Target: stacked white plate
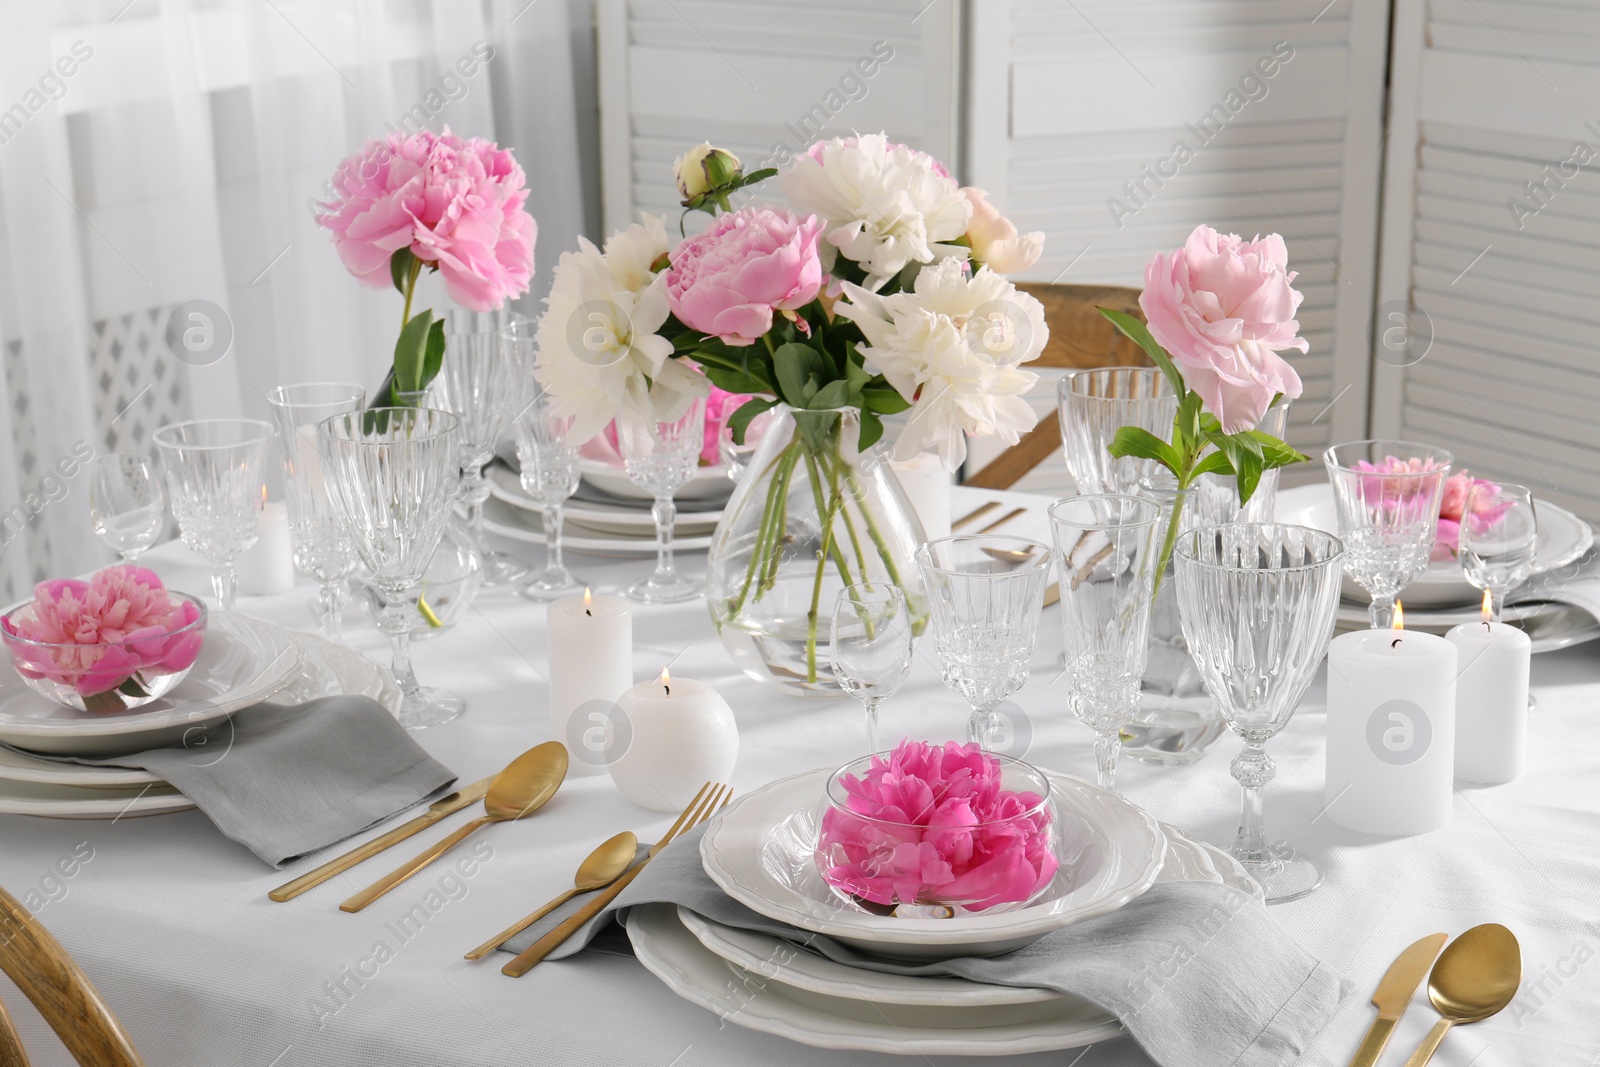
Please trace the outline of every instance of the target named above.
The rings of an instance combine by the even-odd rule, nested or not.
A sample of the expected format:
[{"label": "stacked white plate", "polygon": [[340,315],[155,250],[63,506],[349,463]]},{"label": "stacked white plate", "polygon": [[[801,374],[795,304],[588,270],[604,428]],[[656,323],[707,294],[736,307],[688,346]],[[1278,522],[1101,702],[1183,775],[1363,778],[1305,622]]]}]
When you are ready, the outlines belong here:
[{"label": "stacked white plate", "polygon": [[[563,549],[597,555],[632,556],[655,553],[655,529],[650,500],[619,471],[597,461],[582,460],[583,478],[593,492],[569,499],[563,508]],[[702,468],[674,497],[679,506],[674,527],[674,547],[685,552],[708,548],[732,485],[723,467]],[[488,529],[512,539],[543,545],[545,541],[539,505],[524,492],[516,472],[496,461],[485,470],[493,498],[486,503],[485,522]]]},{"label": "stacked white plate", "polygon": [[123,714],[99,715],[66,709],[30,691],[9,667],[0,672],[0,813],[88,819],[130,817],[190,809],[195,805],[162,780],[140,769],[61,762],[31,753],[108,759],[164,745],[184,745],[201,761],[225,753],[230,737],[224,721],[237,711],[269,698],[292,704],[339,693],[370,695],[392,710],[398,709],[399,692],[387,672],[355,651],[311,633],[295,632],[247,616],[213,611],[200,656],[187,678],[164,699]]},{"label": "stacked white plate", "polygon": [[[1115,910],[1159,880],[1197,880],[1229,884],[1259,900],[1260,888],[1230,856],[1161,825],[1134,805],[1077,778],[1051,775],[1063,867],[1039,901],[1011,913],[940,920],[901,919],[866,914],[842,905],[821,880],[811,859],[815,811],[829,772],[816,771],[775,782],[735,803],[708,828],[701,845],[705,870],[726,893],[760,913],[882,955],[935,958],[1001,953],[1066,925]],[[641,962],[681,996],[739,1025],[820,1047],[922,1055],[1000,1055],[1080,1047],[1121,1033],[1117,1020],[1087,1001],[1043,989],[992,986],[959,978],[891,975],[851,968],[773,936],[726,927],[670,905],[653,905],[632,910],[627,931]]]}]

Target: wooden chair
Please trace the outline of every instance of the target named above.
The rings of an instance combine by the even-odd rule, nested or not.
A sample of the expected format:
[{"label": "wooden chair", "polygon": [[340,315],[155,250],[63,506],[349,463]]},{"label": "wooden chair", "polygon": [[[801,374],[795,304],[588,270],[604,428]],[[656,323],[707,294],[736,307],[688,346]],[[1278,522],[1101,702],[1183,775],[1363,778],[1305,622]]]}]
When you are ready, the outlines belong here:
[{"label": "wooden chair", "polygon": [[[0,966],[49,1023],[80,1067],[144,1067],[128,1036],[87,977],[58,942],[19,901],[0,888]],[[0,1006],[0,1067],[27,1067],[28,1061],[6,1011]]]},{"label": "wooden chair", "polygon": [[[1100,306],[1122,311],[1144,320],[1137,301],[1141,290],[1132,287],[1019,283],[1018,288],[1036,297],[1043,304],[1050,335],[1043,353],[1026,368],[1084,369],[1108,366],[1145,366],[1151,363],[1143,351],[1121,333],[1095,309]],[[964,480],[965,485],[996,489],[1009,488],[1061,447],[1060,421],[1055,417],[1046,417],[1016,444]]]}]

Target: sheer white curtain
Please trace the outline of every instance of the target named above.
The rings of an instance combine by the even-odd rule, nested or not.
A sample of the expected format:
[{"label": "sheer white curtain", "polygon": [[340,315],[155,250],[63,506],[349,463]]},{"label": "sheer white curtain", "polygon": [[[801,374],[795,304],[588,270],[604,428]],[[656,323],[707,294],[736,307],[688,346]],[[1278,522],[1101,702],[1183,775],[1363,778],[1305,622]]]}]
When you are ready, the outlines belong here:
[{"label": "sheer white curtain", "polygon": [[[0,45],[0,363],[7,398],[0,408],[0,587],[17,596],[42,573],[72,573],[108,560],[88,527],[88,477],[77,461],[87,450],[149,451],[152,430],[179,417],[267,416],[265,394],[277,383],[338,377],[377,385],[389,360],[401,313],[397,294],[360,288],[344,271],[312,213],[338,160],[372,137],[425,126],[495,139],[517,150],[532,191],[528,206],[540,223],[535,283],[521,310],[535,312],[555,260],[593,213],[579,104],[593,99],[584,58],[586,0],[558,3],[517,0],[86,0],[45,4],[3,0],[7,18]],[[165,335],[180,336],[195,309],[215,320],[210,344],[175,354]],[[449,304],[440,286],[423,294],[437,310]]]}]

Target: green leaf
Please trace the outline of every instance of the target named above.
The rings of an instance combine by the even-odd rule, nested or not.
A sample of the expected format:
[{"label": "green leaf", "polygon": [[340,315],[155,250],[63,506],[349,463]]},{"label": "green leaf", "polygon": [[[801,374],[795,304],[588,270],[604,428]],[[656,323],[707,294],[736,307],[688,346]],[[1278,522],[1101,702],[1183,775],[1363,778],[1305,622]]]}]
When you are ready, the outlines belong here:
[{"label": "green leaf", "polygon": [[707,378],[720,389],[734,394],[755,394],[769,391],[773,388],[768,384],[757,380],[742,371],[734,370],[708,362],[702,362],[702,368]]},{"label": "green leaf", "polygon": [[422,374],[425,366],[428,338],[432,323],[432,310],[425,309],[416,313],[403,326],[395,346],[393,363],[395,388],[405,392],[418,391],[423,387]]},{"label": "green leaf", "polygon": [[1155,460],[1165,466],[1175,474],[1181,475],[1182,460],[1173,447],[1141,427],[1125,426],[1118,429],[1107,449],[1115,457],[1131,457]]},{"label": "green leaf", "polygon": [[807,395],[804,388],[822,371],[822,355],[809,346],[797,343],[789,343],[778,347],[773,356],[773,363],[778,385],[784,399],[793,407],[802,408],[807,406]]},{"label": "green leaf", "polygon": [[771,409],[779,402],[771,399],[753,398],[742,405],[728,417],[727,423],[732,432],[733,439],[736,444],[743,445],[746,432],[751,421],[756,417]]},{"label": "green leaf", "polygon": [[1309,461],[1310,457],[1300,452],[1285,442],[1263,431],[1251,430],[1245,434],[1258,442],[1262,450],[1264,469],[1272,469]]},{"label": "green leaf", "polygon": [[1173,446],[1180,455],[1189,453],[1192,447],[1202,440],[1199,424],[1199,418],[1203,400],[1197,392],[1192,391],[1185,395],[1178,406],[1174,422]]},{"label": "green leaf", "polygon": [[1177,397],[1184,397],[1187,391],[1183,380],[1168,354],[1155,340],[1145,325],[1133,316],[1121,311],[1100,307],[1098,310],[1124,334],[1140,346],[1160,368]]},{"label": "green leaf", "polygon": [[397,402],[393,394],[394,369],[392,365],[387,372],[379,388],[373,395],[368,407],[372,409],[384,407],[395,406]]},{"label": "green leaf", "polygon": [[1248,450],[1241,449],[1237,455],[1232,457],[1237,475],[1240,505],[1242,506],[1248,503],[1259,483],[1262,471],[1261,458]]},{"label": "green leaf", "polygon": [[1193,477],[1209,473],[1215,473],[1221,475],[1231,475],[1235,472],[1225,452],[1215,451],[1205,457],[1195,468],[1193,472]]},{"label": "green leaf", "polygon": [[408,278],[413,268],[415,257],[408,245],[395,251],[390,258],[391,277],[396,290],[404,295]]},{"label": "green leaf", "polygon": [[863,452],[879,441],[884,433],[884,426],[878,415],[868,410],[862,410],[860,418],[860,429],[858,441],[858,450]]},{"label": "green leaf", "polygon": [[853,341],[846,344],[846,379],[852,392],[859,392],[866,388],[873,378],[856,358],[856,347]]},{"label": "green leaf", "polygon": [[896,414],[909,409],[911,405],[897,390],[886,386],[873,386],[861,389],[864,407],[868,410],[881,414]]},{"label": "green leaf", "polygon": [[849,395],[849,383],[842,379],[829,382],[817,391],[810,399],[808,406],[812,409],[835,409],[845,406]]},{"label": "green leaf", "polygon": [[442,318],[433,322],[428,332],[425,349],[421,383],[419,388],[426,389],[440,371],[445,352],[444,320]]}]

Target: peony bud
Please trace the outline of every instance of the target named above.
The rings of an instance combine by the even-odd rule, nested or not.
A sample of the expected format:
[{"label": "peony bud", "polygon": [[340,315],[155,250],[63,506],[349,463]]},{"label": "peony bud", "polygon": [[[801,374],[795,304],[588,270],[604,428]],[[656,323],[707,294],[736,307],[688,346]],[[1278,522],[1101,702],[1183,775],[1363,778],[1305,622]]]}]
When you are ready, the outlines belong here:
[{"label": "peony bud", "polygon": [[725,150],[714,147],[707,142],[703,142],[676,160],[674,169],[677,186],[686,202],[728,183],[741,174],[741,163],[737,156]]}]

